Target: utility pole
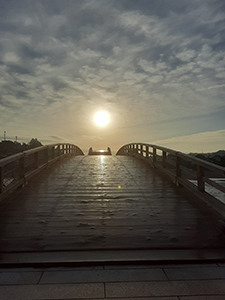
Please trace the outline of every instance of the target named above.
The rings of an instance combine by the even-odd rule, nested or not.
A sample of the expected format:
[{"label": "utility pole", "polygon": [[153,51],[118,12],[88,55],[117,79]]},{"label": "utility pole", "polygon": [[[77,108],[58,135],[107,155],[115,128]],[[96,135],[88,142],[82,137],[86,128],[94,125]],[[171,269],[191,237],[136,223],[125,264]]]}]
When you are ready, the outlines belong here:
[{"label": "utility pole", "polygon": [[6,131],[4,131],[4,142],[6,139]]}]

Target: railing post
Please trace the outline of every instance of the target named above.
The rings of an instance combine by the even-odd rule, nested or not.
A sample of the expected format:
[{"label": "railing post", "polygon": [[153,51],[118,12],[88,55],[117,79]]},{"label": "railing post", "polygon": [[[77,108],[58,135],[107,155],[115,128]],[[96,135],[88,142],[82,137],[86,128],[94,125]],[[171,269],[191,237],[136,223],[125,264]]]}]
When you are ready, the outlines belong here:
[{"label": "railing post", "polygon": [[198,189],[200,191],[204,191],[205,189],[204,174],[204,168],[202,167],[203,166],[197,165],[197,173]]},{"label": "railing post", "polygon": [[35,152],[34,155],[34,161],[35,159],[34,166],[36,170],[38,167],[38,152]]},{"label": "railing post", "polygon": [[146,157],[148,160],[149,156],[149,146],[146,145],[145,148],[146,146]]},{"label": "railing post", "polygon": [[157,159],[156,153],[156,149],[157,148],[153,147],[153,165],[156,163]]},{"label": "railing post", "polygon": [[45,156],[47,167],[49,164],[49,147],[48,146],[46,147]]},{"label": "railing post", "polygon": [[140,153],[142,157],[143,155],[143,145],[141,143],[140,148],[140,152],[142,153]]},{"label": "railing post", "polygon": [[3,192],[3,166],[1,166],[0,169],[0,194],[4,193]]},{"label": "railing post", "polygon": [[52,146],[51,148],[51,152],[52,156],[51,154],[51,160],[55,158],[55,146]]},{"label": "railing post", "polygon": [[162,165],[164,169],[166,166],[166,152],[164,151],[162,151]]},{"label": "railing post", "polygon": [[58,155],[58,148],[55,144],[53,147],[53,158],[56,158]]},{"label": "railing post", "polygon": [[180,164],[181,160],[179,156],[178,156],[176,152],[176,169],[175,180],[175,184],[178,186],[179,185],[178,178],[181,177],[181,173]]},{"label": "railing post", "polygon": [[25,153],[23,156],[19,161],[20,168],[19,173],[19,177],[22,178],[23,178],[23,183],[24,187],[26,184],[25,169]]}]

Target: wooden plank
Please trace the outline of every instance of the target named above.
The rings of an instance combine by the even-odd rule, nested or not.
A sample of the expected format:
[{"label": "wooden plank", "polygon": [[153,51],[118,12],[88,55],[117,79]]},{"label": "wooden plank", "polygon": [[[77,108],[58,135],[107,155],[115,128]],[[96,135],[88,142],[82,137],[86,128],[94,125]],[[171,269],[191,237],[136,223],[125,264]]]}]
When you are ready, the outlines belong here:
[{"label": "wooden plank", "polygon": [[49,169],[33,177],[26,187],[16,192],[10,199],[0,204],[0,224],[1,228],[0,247],[0,252],[45,251],[70,251],[102,249],[181,249],[224,248],[224,242],[217,230],[218,222],[217,217],[206,206],[202,208],[198,201],[181,188],[178,188],[154,170],[134,158],[127,156],[116,157],[112,156],[103,157],[89,156],[81,156],[65,160]]}]

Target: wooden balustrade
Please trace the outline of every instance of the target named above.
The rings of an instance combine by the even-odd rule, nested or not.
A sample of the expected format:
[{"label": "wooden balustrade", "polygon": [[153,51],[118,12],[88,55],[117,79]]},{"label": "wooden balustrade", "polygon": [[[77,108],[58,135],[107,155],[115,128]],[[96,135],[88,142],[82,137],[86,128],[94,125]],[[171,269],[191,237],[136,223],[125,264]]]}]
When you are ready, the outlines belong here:
[{"label": "wooden balustrade", "polygon": [[148,163],[153,167],[158,169],[169,176],[177,186],[183,186],[216,210],[220,214],[225,215],[225,203],[222,202],[207,191],[207,186],[211,186],[221,192],[225,193],[225,187],[219,183],[211,179],[216,178],[221,178],[225,179],[225,168],[177,151],[163,147],[155,145],[140,143],[132,143],[123,146],[118,150],[117,155],[131,155],[143,160]]},{"label": "wooden balustrade", "polygon": [[85,155],[80,148],[72,144],[53,144],[51,145],[43,146],[32,149],[13,155],[7,157],[0,160],[0,201],[4,198],[10,193],[20,186],[25,186],[29,179],[41,170],[46,167],[60,159],[69,155]]}]

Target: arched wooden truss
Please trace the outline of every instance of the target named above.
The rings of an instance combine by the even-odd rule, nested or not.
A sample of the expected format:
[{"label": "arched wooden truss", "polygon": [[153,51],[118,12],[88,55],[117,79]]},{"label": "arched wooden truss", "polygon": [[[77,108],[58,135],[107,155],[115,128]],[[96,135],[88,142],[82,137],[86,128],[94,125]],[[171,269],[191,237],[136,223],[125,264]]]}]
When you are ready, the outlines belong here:
[{"label": "arched wooden truss", "polygon": [[83,151],[77,146],[72,144],[64,143],[58,143],[60,144],[55,144],[44,146],[39,147],[32,149],[13,155],[7,157],[0,160],[0,201],[4,198],[10,193],[20,186],[22,186],[26,184],[30,178],[44,168],[64,157],[71,155],[84,155]]},{"label": "arched wooden truss", "polygon": [[225,216],[225,204],[207,192],[209,186],[225,194],[225,187],[219,183],[211,179],[216,178],[225,178],[225,168],[217,165],[177,151],[156,145],[141,143],[131,143],[123,146],[117,151],[116,155],[131,155],[143,160],[151,166],[160,170],[171,178],[176,185],[183,186],[200,198],[224,216]]}]

